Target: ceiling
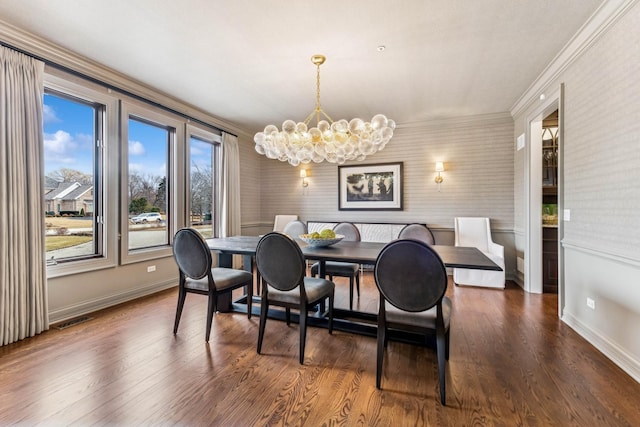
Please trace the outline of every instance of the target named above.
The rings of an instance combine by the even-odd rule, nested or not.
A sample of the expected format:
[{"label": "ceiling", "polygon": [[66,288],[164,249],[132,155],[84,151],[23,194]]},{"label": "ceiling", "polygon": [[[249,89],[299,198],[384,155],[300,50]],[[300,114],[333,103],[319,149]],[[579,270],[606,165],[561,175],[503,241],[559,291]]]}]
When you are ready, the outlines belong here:
[{"label": "ceiling", "polygon": [[335,120],[358,117],[368,120],[379,112],[401,124],[425,120],[509,111],[531,84],[600,5],[603,0],[400,0],[328,0],[320,1],[243,0],[106,0],[1,0],[0,19],[107,66],[253,133],[270,124],[280,126],[284,119],[302,120],[315,108],[316,70],[309,57],[323,53],[328,59],[321,68],[321,98],[323,109]]}]

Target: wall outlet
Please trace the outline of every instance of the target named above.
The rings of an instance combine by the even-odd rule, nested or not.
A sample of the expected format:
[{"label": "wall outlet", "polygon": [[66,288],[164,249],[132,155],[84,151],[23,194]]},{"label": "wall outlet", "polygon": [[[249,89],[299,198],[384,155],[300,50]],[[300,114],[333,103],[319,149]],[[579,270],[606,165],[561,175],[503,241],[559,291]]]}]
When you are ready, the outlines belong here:
[{"label": "wall outlet", "polygon": [[147,271],[148,273],[156,271],[156,267],[155,265],[151,265],[147,267]]},{"label": "wall outlet", "polygon": [[593,310],[595,310],[595,301],[591,298],[587,297],[586,303],[589,308]]}]

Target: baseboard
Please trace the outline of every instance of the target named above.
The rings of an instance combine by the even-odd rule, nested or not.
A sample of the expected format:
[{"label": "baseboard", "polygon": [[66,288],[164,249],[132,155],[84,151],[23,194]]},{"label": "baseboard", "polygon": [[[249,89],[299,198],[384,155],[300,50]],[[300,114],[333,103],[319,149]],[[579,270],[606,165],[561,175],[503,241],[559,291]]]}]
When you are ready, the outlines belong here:
[{"label": "baseboard", "polygon": [[172,279],[166,281],[116,294],[90,301],[86,301],[72,306],[65,307],[61,309],[49,312],[49,323],[52,324],[64,321],[129,301],[167,289],[177,286],[177,279]]},{"label": "baseboard", "polygon": [[603,335],[596,330],[591,328],[569,313],[565,309],[561,320],[573,329],[586,340],[628,374],[635,380],[640,383],[640,361],[635,359],[627,352],[622,348],[609,340]]}]

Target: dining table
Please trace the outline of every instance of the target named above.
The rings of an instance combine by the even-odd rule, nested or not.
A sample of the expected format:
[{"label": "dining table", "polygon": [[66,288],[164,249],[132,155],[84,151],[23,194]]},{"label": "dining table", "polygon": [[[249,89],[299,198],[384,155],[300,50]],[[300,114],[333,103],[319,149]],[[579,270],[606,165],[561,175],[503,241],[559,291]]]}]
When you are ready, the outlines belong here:
[{"label": "dining table", "polygon": [[[325,262],[334,261],[356,263],[366,265],[374,265],[379,254],[387,244],[382,242],[367,242],[341,241],[330,246],[317,247],[309,244],[299,239],[295,239],[299,246],[305,259],[319,262],[319,277],[325,277]],[[218,265],[222,267],[233,267],[233,255],[242,255],[243,263],[243,269],[253,272],[255,255],[260,236],[231,236],[206,239],[208,247],[218,255]],[[485,270],[501,271],[501,268],[477,248],[445,245],[430,245],[442,260],[446,268],[465,268]],[[334,329],[370,335],[375,335],[377,314],[338,308],[334,308]],[[237,311],[246,312],[246,291],[244,296],[234,301],[230,294],[219,295],[218,308],[221,312]],[[328,321],[323,312],[309,318],[309,325],[327,327]],[[280,319],[282,315],[278,310],[268,315]],[[259,304],[255,304],[253,309],[259,314]],[[259,295],[253,298],[259,299]]]}]

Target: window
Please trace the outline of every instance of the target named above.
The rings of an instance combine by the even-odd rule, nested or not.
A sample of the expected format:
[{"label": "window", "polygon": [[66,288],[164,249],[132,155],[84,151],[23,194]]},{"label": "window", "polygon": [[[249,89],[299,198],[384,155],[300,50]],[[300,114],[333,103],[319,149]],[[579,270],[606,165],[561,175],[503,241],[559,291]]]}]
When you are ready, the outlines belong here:
[{"label": "window", "polygon": [[172,255],[170,245],[177,226],[184,223],[184,214],[178,215],[178,212],[184,212],[185,196],[183,191],[177,191],[176,179],[184,184],[184,167],[180,167],[185,158],[184,127],[184,120],[146,104],[121,102],[121,142],[122,146],[121,183],[122,200],[121,215],[121,262],[125,264]]},{"label": "window", "polygon": [[171,256],[172,238],[178,228],[188,226],[196,228],[206,237],[219,235],[221,138],[220,131],[203,123],[192,123],[190,119],[162,108],[53,67],[45,67],[44,125],[44,173],[46,177],[46,211],[47,277],[55,277]]},{"label": "window", "polygon": [[101,236],[101,167],[104,106],[47,90],[44,97],[44,145],[45,191],[46,257],[50,264],[74,260],[102,255]]},{"label": "window", "polygon": [[117,128],[117,100],[105,93],[96,90],[89,84],[80,84],[62,73],[45,75],[45,94],[43,100],[44,165],[45,233],[47,268],[48,277],[115,265],[115,220],[106,221],[107,212],[107,199],[115,201],[114,197],[108,197],[107,189],[116,190],[115,180],[104,178],[114,165],[113,161],[117,156],[117,146],[108,144],[108,134]]},{"label": "window", "polygon": [[219,191],[218,186],[219,180],[218,176],[219,170],[219,148],[220,136],[196,127],[189,125],[187,131],[189,139],[188,172],[189,176],[188,225],[199,231],[205,238],[218,236],[219,214],[218,197]]},{"label": "window", "polygon": [[[169,153],[171,130],[154,124],[144,122],[139,119],[130,117],[128,125],[128,154],[129,158],[127,175],[128,185],[127,199],[129,220],[129,233],[128,246],[129,250],[169,244],[167,221],[168,206],[167,201],[167,192]],[[156,215],[151,217],[151,212]]]}]

